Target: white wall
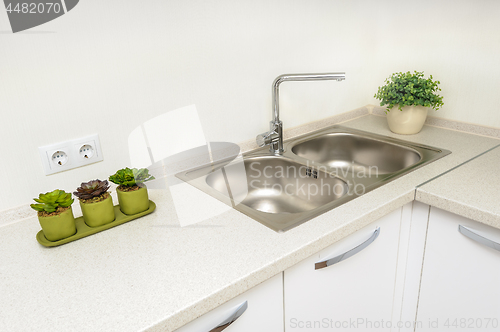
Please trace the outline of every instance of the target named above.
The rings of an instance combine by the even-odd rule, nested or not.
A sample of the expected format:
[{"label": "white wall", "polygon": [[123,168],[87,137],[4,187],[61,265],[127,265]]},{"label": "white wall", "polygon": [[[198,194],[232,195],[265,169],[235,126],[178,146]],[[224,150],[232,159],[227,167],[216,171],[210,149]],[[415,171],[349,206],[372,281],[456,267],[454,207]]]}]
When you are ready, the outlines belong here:
[{"label": "white wall", "polygon": [[[244,141],[266,130],[271,117],[271,83],[278,74],[299,72],[346,71],[347,78],[345,82],[284,83],[281,89],[282,119],[286,127],[292,127],[376,102],[373,95],[386,77],[396,71],[423,70],[442,82],[445,106],[436,116],[500,127],[495,93],[500,85],[500,1],[342,1],[334,0],[170,1],[82,0],[73,10],[58,19],[22,33],[12,34],[5,11],[0,7],[0,59],[1,165],[4,189],[0,195],[0,210],[27,203],[39,193],[59,188],[73,191],[80,182],[96,178],[105,179],[117,169],[129,165],[127,138],[131,131],[145,121],[163,113],[192,104],[196,104],[207,140]],[[44,175],[37,147],[92,134],[100,134],[104,162],[49,176]]]},{"label": "white wall", "polygon": [[377,41],[372,53],[380,68],[373,67],[373,75],[379,77],[395,71],[424,70],[426,74],[432,74],[434,78],[440,80],[445,105],[441,110],[430,115],[489,126],[500,127],[500,117],[496,100],[500,87],[500,6],[500,2],[495,0],[419,1],[410,2],[402,1],[375,1],[373,12],[375,19],[372,24],[373,38]]}]

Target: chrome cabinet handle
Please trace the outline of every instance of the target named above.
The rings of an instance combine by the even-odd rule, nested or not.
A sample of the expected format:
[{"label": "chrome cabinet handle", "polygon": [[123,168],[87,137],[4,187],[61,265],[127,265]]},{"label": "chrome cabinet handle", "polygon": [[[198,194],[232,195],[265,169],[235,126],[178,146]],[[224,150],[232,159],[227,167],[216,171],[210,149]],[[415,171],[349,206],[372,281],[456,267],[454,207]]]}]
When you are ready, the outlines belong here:
[{"label": "chrome cabinet handle", "polygon": [[322,269],[340,262],[356,254],[364,249],[372,243],[379,236],[380,232],[380,227],[377,227],[369,238],[360,244],[353,248],[340,255],[334,257],[330,257],[326,258],[326,260],[315,263],[315,270]]},{"label": "chrome cabinet handle", "polygon": [[484,237],[476,233],[469,228],[465,226],[459,225],[459,232],[465,236],[479,243],[489,247],[496,250],[500,251],[500,243],[498,243],[494,241]]},{"label": "chrome cabinet handle", "polygon": [[230,315],[229,317],[217,326],[210,330],[209,332],[219,332],[224,330],[241,316],[246,310],[248,306],[247,301],[246,301],[240,305],[236,308],[235,312]]}]

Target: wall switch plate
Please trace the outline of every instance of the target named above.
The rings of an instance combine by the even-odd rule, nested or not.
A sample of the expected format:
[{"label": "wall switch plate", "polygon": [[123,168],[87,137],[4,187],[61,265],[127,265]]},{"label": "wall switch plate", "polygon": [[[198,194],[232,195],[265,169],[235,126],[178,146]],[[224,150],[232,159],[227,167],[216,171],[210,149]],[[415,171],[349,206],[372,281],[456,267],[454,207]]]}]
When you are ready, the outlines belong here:
[{"label": "wall switch plate", "polygon": [[39,151],[46,175],[52,174],[83,166],[101,161],[103,160],[102,152],[98,135],[96,134],[85,137],[69,141],[39,147]]}]

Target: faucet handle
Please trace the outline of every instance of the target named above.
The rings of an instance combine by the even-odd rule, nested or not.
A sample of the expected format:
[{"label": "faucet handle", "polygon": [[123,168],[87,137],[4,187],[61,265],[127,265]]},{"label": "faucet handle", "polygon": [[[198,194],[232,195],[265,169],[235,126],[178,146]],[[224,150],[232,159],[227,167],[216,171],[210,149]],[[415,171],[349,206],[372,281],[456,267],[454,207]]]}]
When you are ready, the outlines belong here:
[{"label": "faucet handle", "polygon": [[256,141],[259,147],[263,147],[267,145],[270,145],[277,142],[279,140],[279,136],[277,132],[275,131],[269,131],[267,132],[266,132],[256,136]]}]

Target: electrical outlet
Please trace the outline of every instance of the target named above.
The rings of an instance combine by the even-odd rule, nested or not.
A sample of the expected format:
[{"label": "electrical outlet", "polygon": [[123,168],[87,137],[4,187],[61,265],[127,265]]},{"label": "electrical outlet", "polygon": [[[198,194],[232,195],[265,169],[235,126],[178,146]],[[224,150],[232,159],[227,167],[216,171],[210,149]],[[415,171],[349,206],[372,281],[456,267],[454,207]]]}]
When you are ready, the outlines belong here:
[{"label": "electrical outlet", "polygon": [[75,161],[78,166],[81,166],[94,163],[103,160],[100,145],[99,138],[97,134],[95,135],[89,136],[76,140],[72,140],[74,155],[75,153]]},{"label": "electrical outlet", "polygon": [[80,158],[89,159],[91,159],[92,158],[94,154],[94,150],[92,146],[93,145],[86,144],[82,146],[79,149]]},{"label": "electrical outlet", "polygon": [[62,166],[66,164],[68,160],[68,158],[67,154],[63,151],[57,151],[53,153],[51,157],[51,160],[56,166],[57,164],[56,168],[60,166]]},{"label": "electrical outlet", "polygon": [[46,175],[48,175],[60,172],[98,162],[103,160],[98,134],[87,136],[87,137],[40,147],[39,150]]}]

